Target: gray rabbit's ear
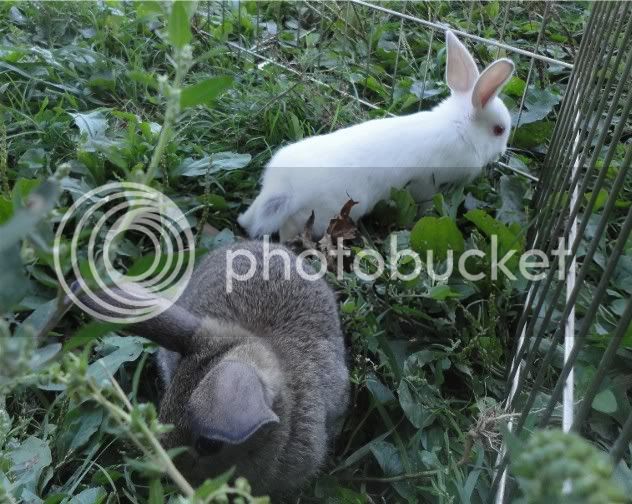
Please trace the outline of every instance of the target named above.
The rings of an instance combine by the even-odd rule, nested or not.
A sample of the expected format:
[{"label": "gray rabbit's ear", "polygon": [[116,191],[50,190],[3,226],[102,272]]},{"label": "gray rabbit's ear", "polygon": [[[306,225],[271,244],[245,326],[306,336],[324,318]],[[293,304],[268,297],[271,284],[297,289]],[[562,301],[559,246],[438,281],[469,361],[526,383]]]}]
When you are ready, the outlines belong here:
[{"label": "gray rabbit's ear", "polygon": [[194,438],[233,444],[240,444],[247,440],[263,426],[272,423],[279,423],[279,418],[271,408],[272,399],[267,396],[265,388],[254,366],[235,360],[227,359],[221,362],[208,373],[199,384],[191,396],[188,408],[191,418],[191,429]]},{"label": "gray rabbit's ear", "polygon": [[[106,291],[93,291],[88,294],[80,293],[74,301],[82,309],[96,318],[124,326],[125,330],[136,335],[144,337],[169,350],[184,354],[194,353],[196,349],[195,335],[201,324],[201,320],[177,304],[172,304],[169,300],[149,295],[141,286],[126,284],[125,288],[116,287],[110,288]],[[142,313],[147,307],[136,310],[143,302],[149,302],[166,305],[166,309],[157,315],[147,320],[125,324],[125,318],[131,316],[135,317]]]},{"label": "gray rabbit's ear", "polygon": [[446,31],[447,58],[446,67],[446,82],[453,93],[466,93],[472,90],[479,76],[479,70],[473,58],[467,49],[451,31]]}]

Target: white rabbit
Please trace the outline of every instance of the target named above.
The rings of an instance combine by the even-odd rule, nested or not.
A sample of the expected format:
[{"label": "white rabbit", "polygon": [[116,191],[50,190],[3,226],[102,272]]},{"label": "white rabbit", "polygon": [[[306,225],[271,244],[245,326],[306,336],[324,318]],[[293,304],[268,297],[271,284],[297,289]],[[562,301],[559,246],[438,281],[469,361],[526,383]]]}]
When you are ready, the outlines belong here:
[{"label": "white rabbit", "polygon": [[283,148],[274,155],[265,170],[261,192],[245,213],[240,215],[238,221],[252,238],[279,231],[281,241],[290,239],[302,230],[312,211],[316,213],[313,231],[316,236],[324,234],[329,222],[350,198],[359,203],[352,208],[351,217],[357,219],[370,212],[378,201],[388,197],[391,188],[402,188],[408,184],[414,198],[418,201],[429,200],[441,185],[468,181],[479,175],[485,165],[501,156],[506,148],[512,120],[506,106],[497,95],[510,78],[514,69],[512,61],[505,59],[496,60],[480,74],[472,56],[452,32],[446,31],[447,52],[446,81],[452,94],[431,110],[400,117],[375,119],[328,134],[308,138]]}]

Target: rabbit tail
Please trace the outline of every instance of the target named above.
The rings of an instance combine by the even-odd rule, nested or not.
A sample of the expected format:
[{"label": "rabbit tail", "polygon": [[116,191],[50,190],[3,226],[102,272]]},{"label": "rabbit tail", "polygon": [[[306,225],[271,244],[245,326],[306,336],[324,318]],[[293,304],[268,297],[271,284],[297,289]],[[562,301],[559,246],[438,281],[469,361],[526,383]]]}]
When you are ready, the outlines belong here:
[{"label": "rabbit tail", "polygon": [[291,195],[286,193],[281,193],[267,194],[262,192],[245,212],[238,217],[239,224],[247,231],[249,236],[253,238],[259,237],[279,231],[292,211],[291,205],[292,201]]}]

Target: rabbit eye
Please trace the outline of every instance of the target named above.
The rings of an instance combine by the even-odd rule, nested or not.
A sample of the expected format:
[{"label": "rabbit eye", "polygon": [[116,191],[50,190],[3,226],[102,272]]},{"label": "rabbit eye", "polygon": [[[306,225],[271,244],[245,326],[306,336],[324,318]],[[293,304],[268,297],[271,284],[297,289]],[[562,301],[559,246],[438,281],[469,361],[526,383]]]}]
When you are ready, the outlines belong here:
[{"label": "rabbit eye", "polygon": [[197,453],[203,456],[213,455],[219,452],[223,448],[224,444],[223,442],[210,439],[201,436],[195,443],[194,447]]},{"label": "rabbit eye", "polygon": [[496,136],[500,136],[504,133],[505,129],[503,126],[499,125],[494,125],[493,130],[494,135]]}]

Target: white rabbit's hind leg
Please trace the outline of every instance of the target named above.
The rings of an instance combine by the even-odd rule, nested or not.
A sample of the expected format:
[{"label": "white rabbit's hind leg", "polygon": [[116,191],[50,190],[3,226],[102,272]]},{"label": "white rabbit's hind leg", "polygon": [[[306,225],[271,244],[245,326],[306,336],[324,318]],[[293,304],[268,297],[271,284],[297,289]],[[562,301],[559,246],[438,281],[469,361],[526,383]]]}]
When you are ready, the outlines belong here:
[{"label": "white rabbit's hind leg", "polygon": [[291,199],[290,195],[285,193],[269,195],[261,193],[253,202],[248,210],[238,218],[239,224],[247,230],[250,237],[258,237],[278,231],[284,223],[289,212],[289,206]]},{"label": "white rabbit's hind leg", "polygon": [[257,200],[255,200],[245,212],[239,215],[237,220],[240,226],[247,231],[250,236],[251,234],[251,230],[253,222],[254,217],[256,212],[256,206]]}]

